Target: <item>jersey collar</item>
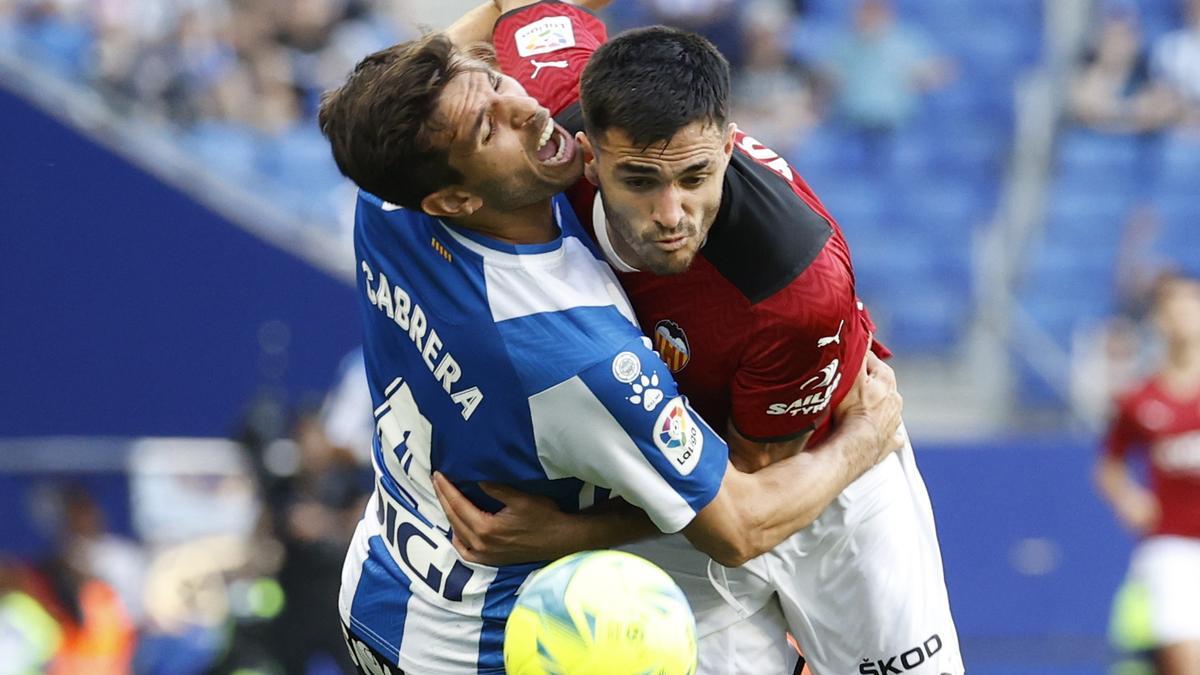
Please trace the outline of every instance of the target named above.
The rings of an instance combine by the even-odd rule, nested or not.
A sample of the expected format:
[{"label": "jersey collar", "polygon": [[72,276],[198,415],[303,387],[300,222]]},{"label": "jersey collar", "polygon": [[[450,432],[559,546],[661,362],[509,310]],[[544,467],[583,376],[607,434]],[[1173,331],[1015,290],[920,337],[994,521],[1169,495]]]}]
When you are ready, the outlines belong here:
[{"label": "jersey collar", "polygon": [[595,237],[609,264],[617,271],[627,273],[641,271],[622,260],[612,244],[603,204],[601,192],[597,191],[593,203],[593,209],[592,220]]},{"label": "jersey collar", "polygon": [[469,229],[456,226],[441,219],[436,219],[437,223],[457,242],[467,249],[491,262],[511,266],[521,266],[544,259],[548,261],[561,257],[564,235],[564,229],[561,197],[555,196],[553,203],[553,214],[560,234],[552,241],[536,244],[513,244],[500,241]]}]

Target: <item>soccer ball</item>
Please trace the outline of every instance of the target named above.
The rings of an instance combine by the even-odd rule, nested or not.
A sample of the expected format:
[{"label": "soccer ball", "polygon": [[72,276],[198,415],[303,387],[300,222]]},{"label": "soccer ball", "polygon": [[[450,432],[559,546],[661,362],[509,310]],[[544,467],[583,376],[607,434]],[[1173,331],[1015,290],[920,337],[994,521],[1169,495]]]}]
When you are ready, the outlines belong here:
[{"label": "soccer ball", "polygon": [[505,628],[504,659],[507,675],[638,675],[646,672],[667,675],[692,675],[696,672],[697,656],[695,621],[686,598],[668,574],[655,565],[635,555],[617,551],[591,551],[566,556],[538,572],[520,594]]}]

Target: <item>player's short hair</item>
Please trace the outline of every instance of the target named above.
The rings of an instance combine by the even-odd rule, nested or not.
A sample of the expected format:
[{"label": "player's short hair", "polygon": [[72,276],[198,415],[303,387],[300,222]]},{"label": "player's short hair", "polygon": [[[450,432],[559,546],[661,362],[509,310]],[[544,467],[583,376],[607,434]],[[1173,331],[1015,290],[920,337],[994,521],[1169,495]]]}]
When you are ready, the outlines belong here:
[{"label": "player's short hair", "polygon": [[421,38],[399,44],[369,55],[361,60],[343,86],[323,93],[318,118],[320,129],[330,142],[334,158],[341,172],[364,190],[388,201],[418,211],[421,200],[428,195],[461,180],[461,174],[449,165],[449,148],[438,147],[431,135],[438,129],[431,123],[440,97],[448,82],[462,70],[464,62],[446,34],[432,33]]},{"label": "player's short hair", "polygon": [[712,43],[697,34],[664,26],[653,26],[624,32],[599,48],[590,60],[581,78],[581,103],[585,129],[589,135],[597,136],[612,128],[620,129],[629,135],[635,145],[645,146],[669,140],[678,131],[697,120],[723,127],[728,120],[730,104],[730,75],[728,62]]}]

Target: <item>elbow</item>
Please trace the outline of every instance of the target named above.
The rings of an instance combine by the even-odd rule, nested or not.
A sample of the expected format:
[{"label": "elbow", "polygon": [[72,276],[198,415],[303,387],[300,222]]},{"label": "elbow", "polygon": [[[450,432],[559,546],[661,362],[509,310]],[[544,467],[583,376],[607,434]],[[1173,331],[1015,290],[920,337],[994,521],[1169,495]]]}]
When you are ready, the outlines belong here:
[{"label": "elbow", "polygon": [[740,527],[729,537],[721,542],[716,551],[709,552],[710,557],[723,566],[732,568],[741,566],[753,559],[767,552],[773,548],[775,542],[770,541],[766,534],[766,530],[761,524],[751,521]]},{"label": "elbow", "polygon": [[736,542],[722,542],[722,545],[713,550],[706,552],[714,561],[725,567],[732,568],[740,567],[758,555],[753,547],[742,541]]}]

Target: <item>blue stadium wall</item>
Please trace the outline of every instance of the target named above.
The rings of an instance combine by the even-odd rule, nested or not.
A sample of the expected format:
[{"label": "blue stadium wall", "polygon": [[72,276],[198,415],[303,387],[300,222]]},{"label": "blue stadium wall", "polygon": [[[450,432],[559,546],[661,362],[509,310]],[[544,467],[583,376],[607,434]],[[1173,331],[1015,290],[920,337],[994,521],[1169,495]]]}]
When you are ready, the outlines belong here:
[{"label": "blue stadium wall", "polygon": [[[0,166],[0,437],[40,435],[228,435],[249,399],[268,388],[293,404],[320,393],[331,382],[340,358],[357,344],[359,328],[352,287],[247,233],[178,191],[4,90],[0,90],[0,124],[4,128]],[[285,333],[286,350],[266,354],[259,337],[277,341]]]}]

